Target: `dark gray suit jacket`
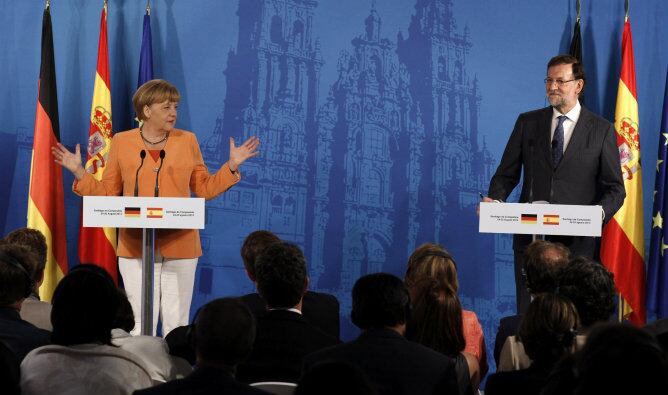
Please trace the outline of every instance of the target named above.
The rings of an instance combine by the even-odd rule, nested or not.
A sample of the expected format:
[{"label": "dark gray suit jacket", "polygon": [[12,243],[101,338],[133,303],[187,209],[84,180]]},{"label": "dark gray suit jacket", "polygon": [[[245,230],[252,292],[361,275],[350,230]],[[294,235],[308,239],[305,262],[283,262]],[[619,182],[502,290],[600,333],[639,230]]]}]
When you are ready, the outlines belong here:
[{"label": "dark gray suit jacket", "polygon": [[[517,120],[496,172],[490,183],[488,197],[505,201],[519,182],[523,169],[525,174],[520,198],[520,202],[545,200],[553,204],[601,205],[605,213],[605,221],[609,220],[623,204],[625,193],[616,138],[616,133],[610,122],[592,113],[583,106],[579,118],[563,156],[558,166],[553,169],[551,155],[551,125],[553,110],[549,107],[521,114]],[[584,255],[593,256],[586,250],[595,246],[592,238],[573,237],[559,240],[569,246],[574,254],[584,253]],[[515,250],[522,250],[530,241],[530,236],[516,234],[514,244]]]}]

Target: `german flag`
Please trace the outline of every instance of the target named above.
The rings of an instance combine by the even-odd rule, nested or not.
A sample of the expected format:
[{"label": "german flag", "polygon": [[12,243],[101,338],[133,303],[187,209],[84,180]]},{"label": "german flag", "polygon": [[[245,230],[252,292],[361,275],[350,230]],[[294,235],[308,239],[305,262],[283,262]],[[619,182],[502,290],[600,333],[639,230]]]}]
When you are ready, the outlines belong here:
[{"label": "german flag", "polygon": [[61,167],[54,162],[50,150],[60,139],[53,41],[50,7],[48,2],[43,14],[41,45],[41,62],[38,86],[38,95],[31,165],[27,220],[27,226],[40,231],[45,236],[48,249],[44,278],[39,291],[41,299],[49,302],[57,284],[67,271],[68,267],[67,256],[63,181]]},{"label": "german flag", "polygon": [[147,218],[163,218],[163,209],[161,208],[149,208],[151,207],[147,208]]},{"label": "german flag", "polygon": [[537,224],[537,214],[521,214],[521,223],[524,224]]},{"label": "german flag", "polygon": [[142,210],[138,207],[125,207],[124,212],[124,216],[127,217],[140,217],[141,211]]},{"label": "german flag", "polygon": [[543,217],[543,225],[559,225],[560,221],[560,219],[559,215],[551,214],[544,214]]},{"label": "german flag", "polygon": [[[111,146],[112,136],[111,96],[110,87],[107,30],[107,8],[106,1],[101,14],[99,40],[96,71],[90,117],[87,157],[85,168],[95,179],[100,180],[106,168],[106,164]],[[80,227],[78,251],[81,262],[92,263],[104,268],[116,282],[118,277],[115,250],[117,242],[116,228]]]}]

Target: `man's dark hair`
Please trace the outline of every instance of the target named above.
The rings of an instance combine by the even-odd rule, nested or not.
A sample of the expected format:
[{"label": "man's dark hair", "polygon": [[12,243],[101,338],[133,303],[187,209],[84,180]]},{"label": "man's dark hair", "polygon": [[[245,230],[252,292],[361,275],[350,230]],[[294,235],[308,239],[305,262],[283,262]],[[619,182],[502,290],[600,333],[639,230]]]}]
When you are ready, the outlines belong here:
[{"label": "man's dark hair", "polygon": [[25,245],[30,251],[36,255],[36,265],[32,281],[37,282],[41,281],[46,264],[48,250],[46,240],[44,236],[39,230],[28,228],[19,228],[9,233],[5,238],[8,243]]},{"label": "man's dark hair", "polygon": [[571,301],[562,296],[549,293],[543,293],[535,296],[528,308],[527,312],[523,319],[519,329],[519,336],[524,346],[527,355],[535,362],[554,364],[561,358],[569,353],[575,340],[575,329],[578,323],[578,316],[576,310]]},{"label": "man's dark hair", "polygon": [[53,326],[52,339],[53,343],[65,346],[88,343],[94,343],[111,344],[111,330],[114,326],[119,303],[118,291],[110,275],[103,269],[97,266],[88,264],[83,264],[75,267],[59,282],[54,292],[52,303],[51,319]]},{"label": "man's dark hair", "polygon": [[407,338],[448,356],[454,357],[465,349],[466,343],[463,330],[462,309],[459,298],[449,285],[435,279],[425,279],[413,285],[410,291],[412,303],[412,309],[407,326],[406,333]]},{"label": "man's dark hair", "polygon": [[557,287],[559,271],[568,265],[570,252],[568,248],[560,243],[554,243],[547,241],[539,240],[530,244],[526,249],[524,255],[524,259],[526,278],[526,286],[530,293],[535,294],[546,292],[554,292]]},{"label": "man's dark hair", "polygon": [[221,298],[208,303],[199,310],[193,325],[194,347],[196,352],[198,365],[223,365],[231,368],[244,361],[250,353],[255,339],[256,329],[254,317],[246,305],[236,298]]},{"label": "man's dark hair", "polygon": [[554,66],[561,65],[572,65],[572,73],[574,79],[583,79],[583,88],[580,94],[583,94],[586,84],[586,80],[584,67],[582,63],[575,57],[571,55],[567,54],[560,54],[550,59],[547,65],[547,69]]},{"label": "man's dark hair", "polygon": [[252,281],[255,281],[256,276],[255,271],[255,261],[257,257],[267,246],[281,242],[280,238],[270,231],[263,230],[259,230],[251,233],[247,236],[242,245],[240,253],[246,270]]},{"label": "man's dark hair", "polygon": [[288,243],[276,243],[268,246],[258,255],[255,262],[256,278],[258,292],[270,308],[291,308],[298,304],[302,297],[305,290],[307,272],[305,259],[300,249],[296,245]]},{"label": "man's dark hair", "polygon": [[[575,394],[590,394],[594,393],[607,394],[668,394],[668,364],[656,339],[651,335],[640,329],[626,324],[606,323],[597,325],[592,329],[587,338],[587,342],[576,358],[575,369],[577,376]],[[614,380],[621,377],[633,377],[633,380]]]},{"label": "man's dark hair", "polygon": [[127,332],[131,332],[135,326],[135,322],[133,310],[126,293],[125,290],[119,288],[118,291],[119,304],[114,324],[114,328],[118,328],[122,329]]},{"label": "man's dark hair", "polygon": [[394,275],[383,273],[377,273],[364,276],[357,280],[352,291],[352,304],[351,319],[355,325],[364,330],[372,328],[393,327],[407,322],[410,305],[410,299],[408,291],[402,281]]},{"label": "man's dark hair", "polygon": [[34,285],[33,278],[35,270],[37,257],[25,246],[18,244],[11,244],[4,241],[0,243],[0,306],[9,306],[28,296],[33,291]]},{"label": "man's dark hair", "polygon": [[559,293],[569,298],[576,307],[582,326],[586,328],[599,321],[607,321],[615,309],[615,286],[613,276],[607,269],[597,262],[585,257],[575,257],[561,272],[559,278]]}]

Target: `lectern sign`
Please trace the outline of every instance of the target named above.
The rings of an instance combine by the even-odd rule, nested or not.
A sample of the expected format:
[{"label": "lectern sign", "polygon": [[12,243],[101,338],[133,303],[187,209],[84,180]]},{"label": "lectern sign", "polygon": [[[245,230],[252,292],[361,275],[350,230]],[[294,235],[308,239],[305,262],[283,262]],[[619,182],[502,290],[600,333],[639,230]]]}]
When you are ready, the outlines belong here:
[{"label": "lectern sign", "polygon": [[479,232],[484,233],[499,233],[586,236],[600,236],[602,227],[602,206],[562,205],[544,204],[504,203],[480,203],[480,215]]},{"label": "lectern sign", "polygon": [[83,202],[83,227],[149,228],[192,229],[203,229],[205,224],[204,210],[205,206],[203,198],[131,197],[85,196]]}]

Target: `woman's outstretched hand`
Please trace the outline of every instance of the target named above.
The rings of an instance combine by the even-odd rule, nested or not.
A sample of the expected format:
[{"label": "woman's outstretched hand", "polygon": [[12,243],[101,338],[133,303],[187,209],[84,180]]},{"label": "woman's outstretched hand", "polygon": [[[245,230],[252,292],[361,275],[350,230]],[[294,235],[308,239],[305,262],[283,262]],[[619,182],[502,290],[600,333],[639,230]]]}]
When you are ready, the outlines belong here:
[{"label": "woman's outstretched hand", "polygon": [[231,171],[236,172],[239,166],[246,161],[246,160],[259,154],[258,147],[260,143],[259,138],[255,137],[251,137],[242,144],[242,145],[238,147],[236,146],[233,138],[230,138],[230,151],[228,164]]},{"label": "woman's outstretched hand", "polygon": [[51,148],[55,162],[73,173],[77,180],[82,180],[85,171],[82,165],[81,153],[79,144],[77,144],[74,153],[70,152],[65,146],[59,143]]}]

